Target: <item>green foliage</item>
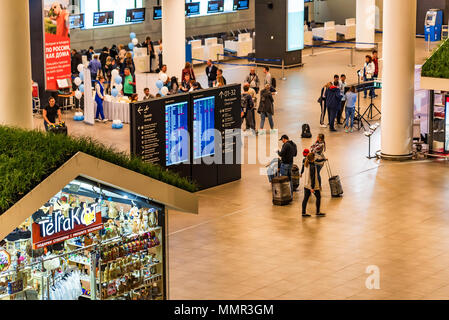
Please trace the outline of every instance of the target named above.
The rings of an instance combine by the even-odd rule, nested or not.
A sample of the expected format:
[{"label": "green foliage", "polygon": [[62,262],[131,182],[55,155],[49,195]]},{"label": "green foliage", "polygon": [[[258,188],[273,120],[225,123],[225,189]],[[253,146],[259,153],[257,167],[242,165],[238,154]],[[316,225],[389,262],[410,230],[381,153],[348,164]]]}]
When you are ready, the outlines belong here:
[{"label": "green foliage", "polygon": [[441,78],[449,79],[449,40],[445,40],[440,46],[431,56],[425,63],[422,68],[422,76],[426,77]]},{"label": "green foliage", "polygon": [[190,192],[195,192],[197,189],[196,185],[174,173],[167,171],[159,166],[145,163],[136,157],[118,152],[97,142],[90,138],[75,138],[62,135],[47,134],[42,132],[25,130],[0,126],[0,215],[7,210],[25,195],[78,152],[82,152],[147,176]]}]

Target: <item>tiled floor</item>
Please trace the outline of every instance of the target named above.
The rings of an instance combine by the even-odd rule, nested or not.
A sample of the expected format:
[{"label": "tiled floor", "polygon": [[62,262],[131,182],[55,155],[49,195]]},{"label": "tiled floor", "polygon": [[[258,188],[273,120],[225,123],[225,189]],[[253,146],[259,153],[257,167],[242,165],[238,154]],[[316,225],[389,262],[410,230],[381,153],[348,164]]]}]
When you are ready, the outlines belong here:
[{"label": "tiled floor", "polygon": [[[265,175],[259,174],[267,160],[254,165],[243,165],[243,179],[237,182],[200,192],[200,214],[196,216],[175,212],[170,212],[170,298],[175,299],[447,299],[449,295],[449,175],[448,163],[433,161],[394,163],[367,159],[368,141],[361,133],[346,134],[342,131],[332,134],[318,126],[319,107],[316,102],[321,86],[332,78],[334,73],[347,73],[349,83],[357,81],[356,68],[348,68],[349,52],[333,49],[320,49],[313,58],[305,51],[304,68],[286,71],[287,81],[278,81],[279,93],[276,99],[275,122],[280,134],[288,133],[301,149],[312,145],[312,139],[299,139],[299,128],[303,122],[310,123],[314,136],[321,131],[327,135],[328,155],[335,172],[341,176],[345,194],[341,199],[331,199],[328,184],[324,182],[323,209],[328,215],[320,220],[314,217],[304,220],[299,215],[302,192],[296,193],[292,204],[285,207],[272,206],[271,190]],[[88,134],[121,150],[128,151],[128,127],[116,132],[102,124],[89,127],[69,121],[71,134]],[[367,266],[378,266],[380,274],[380,290],[367,289]],[[248,69],[244,67],[224,67],[228,82],[241,82]],[[424,41],[417,39],[417,63],[421,63],[426,54]],[[379,150],[380,137],[378,132],[373,137],[373,150]],[[365,53],[357,51],[356,62],[360,67]],[[245,152],[252,154],[256,151],[254,147],[245,147]],[[274,70],[274,75],[280,77],[280,71]],[[323,171],[323,181],[327,180]]]}]

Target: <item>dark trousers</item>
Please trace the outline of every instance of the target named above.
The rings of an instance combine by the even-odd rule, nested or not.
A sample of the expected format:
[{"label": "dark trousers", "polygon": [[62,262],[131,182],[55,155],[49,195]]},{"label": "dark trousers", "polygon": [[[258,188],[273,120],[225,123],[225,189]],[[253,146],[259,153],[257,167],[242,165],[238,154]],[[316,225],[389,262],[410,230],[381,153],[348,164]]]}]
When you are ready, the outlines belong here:
[{"label": "dark trousers", "polygon": [[338,109],[334,108],[328,108],[328,117],[330,129],[335,129],[335,121],[338,111]]},{"label": "dark trousers", "polygon": [[326,102],[323,100],[320,104],[321,108],[320,125],[326,124],[324,123],[325,119],[326,111],[327,107],[326,106]]},{"label": "dark trousers", "polygon": [[252,109],[248,109],[246,112],[245,117],[246,126],[246,130],[250,129],[255,130],[255,110],[253,107]]},{"label": "dark trousers", "polygon": [[162,53],[160,53],[158,54],[159,60],[159,69],[162,69],[163,63],[163,58]]},{"label": "dark trousers", "polygon": [[[306,210],[308,201],[311,195],[311,190],[306,188],[304,190],[304,199],[302,203],[302,214],[306,214]],[[321,198],[321,194],[320,190],[315,190],[314,194],[316,198],[316,212],[317,214],[320,213]]]},{"label": "dark trousers", "polygon": [[337,113],[337,122],[338,124],[342,124],[342,117],[343,111],[345,107],[346,101],[341,101],[341,107]]},{"label": "dark trousers", "polygon": [[213,87],[214,83],[215,80],[208,80],[208,87],[211,88]]}]

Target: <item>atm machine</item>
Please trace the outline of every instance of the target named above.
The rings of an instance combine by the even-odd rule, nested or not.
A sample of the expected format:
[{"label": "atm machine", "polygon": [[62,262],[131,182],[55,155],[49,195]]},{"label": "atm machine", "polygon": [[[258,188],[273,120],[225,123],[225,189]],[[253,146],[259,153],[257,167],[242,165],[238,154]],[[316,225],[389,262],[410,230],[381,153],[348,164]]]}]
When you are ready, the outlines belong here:
[{"label": "atm machine", "polygon": [[443,11],[440,9],[431,9],[427,12],[425,22],[425,40],[428,41],[430,40],[432,42],[441,40],[442,29],[443,19]]}]

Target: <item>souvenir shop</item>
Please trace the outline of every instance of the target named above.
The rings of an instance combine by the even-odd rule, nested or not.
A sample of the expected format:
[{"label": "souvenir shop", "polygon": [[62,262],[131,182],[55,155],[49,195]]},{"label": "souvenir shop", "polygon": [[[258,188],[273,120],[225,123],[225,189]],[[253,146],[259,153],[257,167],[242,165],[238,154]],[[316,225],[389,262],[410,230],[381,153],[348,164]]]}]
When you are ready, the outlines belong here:
[{"label": "souvenir shop", "polygon": [[0,242],[0,300],[80,300],[84,299],[99,300],[156,300],[167,299],[166,226],[166,216],[165,207],[147,198],[98,183],[82,177],[78,177],[47,202],[36,212],[31,212],[30,217]]}]

